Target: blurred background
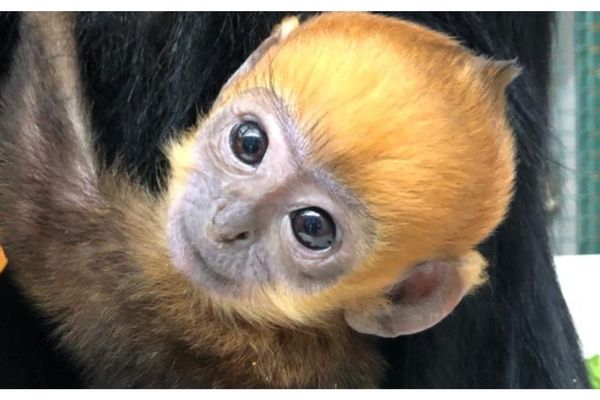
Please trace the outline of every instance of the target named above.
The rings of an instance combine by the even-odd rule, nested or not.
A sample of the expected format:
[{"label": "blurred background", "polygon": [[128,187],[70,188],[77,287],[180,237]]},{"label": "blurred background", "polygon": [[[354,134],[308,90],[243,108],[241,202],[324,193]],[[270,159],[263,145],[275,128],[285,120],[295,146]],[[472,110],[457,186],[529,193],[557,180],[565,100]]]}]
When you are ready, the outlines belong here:
[{"label": "blurred background", "polygon": [[584,355],[588,360],[593,385],[600,389],[600,71],[600,12],[558,12],[552,73],[551,105],[553,132],[554,130],[552,169],[556,174],[548,180],[548,196],[547,207],[553,217],[552,232],[552,244],[555,251],[558,277],[581,340]]},{"label": "blurred background", "polygon": [[548,207],[555,217],[553,226],[554,246],[556,253],[560,255],[575,254],[600,254],[600,12],[566,12],[557,14],[557,22],[553,66],[553,82],[551,96],[551,104],[553,109],[554,147],[555,162],[559,165],[554,170],[560,175],[553,179]]}]

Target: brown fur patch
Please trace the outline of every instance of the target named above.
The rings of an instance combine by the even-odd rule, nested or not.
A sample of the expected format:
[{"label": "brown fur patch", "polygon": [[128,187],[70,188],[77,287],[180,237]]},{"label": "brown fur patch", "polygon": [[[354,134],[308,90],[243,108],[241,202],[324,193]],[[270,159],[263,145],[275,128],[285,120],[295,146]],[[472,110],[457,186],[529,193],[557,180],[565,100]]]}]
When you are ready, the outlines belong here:
[{"label": "brown fur patch", "polygon": [[[165,244],[166,198],[156,198],[114,171],[103,170],[95,164],[84,107],[73,111],[73,104],[79,104],[80,95],[68,15],[34,14],[25,16],[22,39],[7,88],[0,120],[0,219],[4,234],[3,243],[11,261],[11,272],[19,286],[44,314],[56,322],[58,340],[82,368],[92,387],[376,387],[382,379],[384,364],[371,339],[355,334],[343,322],[339,314],[319,327],[269,325],[253,323],[223,311],[175,270],[170,262]],[[185,166],[185,156],[176,158]]]},{"label": "brown fur patch", "polygon": [[[246,88],[260,86],[273,90],[286,102],[315,149],[307,164],[324,166],[365,202],[377,224],[377,243],[358,271],[317,296],[302,296],[278,287],[265,292],[273,308],[255,312],[261,318],[250,318],[252,305],[224,304],[208,298],[179,274],[170,263],[164,235],[168,197],[156,198],[113,171],[100,170],[92,150],[85,108],[80,101],[75,54],[68,15],[42,14],[28,16],[0,118],[0,219],[5,235],[4,242],[17,283],[58,326],[57,336],[84,369],[93,387],[373,387],[379,384],[385,366],[371,339],[354,333],[343,321],[341,309],[361,307],[383,301],[382,292],[412,264],[433,257],[451,258],[467,254],[497,226],[504,216],[512,194],[514,167],[513,141],[504,112],[503,92],[513,73],[509,69],[473,56],[451,39],[413,24],[367,14],[337,13],[320,16],[291,31],[281,44],[271,47],[255,69],[231,84],[219,99],[222,103]],[[193,131],[170,149],[173,171],[170,192],[177,191],[193,162],[190,151],[193,138]],[[483,263],[476,259],[462,274],[473,285],[480,283]]]}]

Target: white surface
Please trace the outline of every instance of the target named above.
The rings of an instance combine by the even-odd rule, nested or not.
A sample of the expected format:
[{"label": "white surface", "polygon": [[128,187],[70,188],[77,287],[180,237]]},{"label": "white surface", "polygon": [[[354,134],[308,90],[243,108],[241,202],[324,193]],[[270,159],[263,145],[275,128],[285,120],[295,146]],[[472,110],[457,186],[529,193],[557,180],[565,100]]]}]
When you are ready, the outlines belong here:
[{"label": "white surface", "polygon": [[573,319],[581,342],[583,354],[587,358],[600,353],[600,255],[578,255],[576,256],[559,256],[555,257],[556,266],[559,282]]}]

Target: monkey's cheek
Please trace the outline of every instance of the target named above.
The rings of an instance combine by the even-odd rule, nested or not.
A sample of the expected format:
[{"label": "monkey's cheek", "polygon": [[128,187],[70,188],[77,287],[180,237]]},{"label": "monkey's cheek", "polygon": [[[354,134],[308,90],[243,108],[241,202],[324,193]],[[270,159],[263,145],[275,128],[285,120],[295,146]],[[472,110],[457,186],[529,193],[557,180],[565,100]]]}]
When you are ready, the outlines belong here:
[{"label": "monkey's cheek", "polygon": [[194,248],[185,231],[183,224],[177,219],[169,221],[167,238],[172,264],[177,270],[185,276],[188,281],[193,285],[209,291],[216,285],[211,281],[216,280],[206,276],[204,261],[199,252]]},{"label": "monkey's cheek", "polygon": [[195,270],[197,267],[194,253],[188,240],[180,217],[175,212],[174,214],[176,215],[170,216],[167,226],[167,241],[172,263],[176,268],[187,276],[191,278],[195,275]]}]

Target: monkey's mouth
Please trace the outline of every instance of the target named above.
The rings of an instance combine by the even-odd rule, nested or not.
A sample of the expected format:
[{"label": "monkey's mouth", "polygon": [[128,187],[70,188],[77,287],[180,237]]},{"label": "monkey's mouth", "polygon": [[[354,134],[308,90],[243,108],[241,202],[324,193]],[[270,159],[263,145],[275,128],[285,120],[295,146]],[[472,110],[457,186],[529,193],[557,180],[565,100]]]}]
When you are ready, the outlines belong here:
[{"label": "monkey's mouth", "polygon": [[226,276],[216,269],[212,267],[210,262],[203,256],[201,251],[192,240],[184,226],[181,227],[182,232],[182,236],[185,241],[187,246],[190,248],[193,259],[193,263],[199,274],[205,274],[205,278],[209,280],[210,282],[209,286],[213,287],[214,285],[230,287],[235,283],[231,278]]},{"label": "monkey's mouth", "polygon": [[222,297],[238,298],[248,296],[248,291],[241,287],[236,280],[226,275],[212,265],[210,258],[205,256],[202,247],[197,245],[191,237],[187,229],[184,221],[181,215],[174,215],[169,224],[168,229],[168,239],[171,256],[174,266],[178,270],[194,285],[200,288],[208,294]]},{"label": "monkey's mouth", "polygon": [[199,270],[203,273],[207,275],[210,281],[217,283],[217,285],[230,287],[234,285],[235,282],[230,278],[224,275],[217,270],[212,268],[211,266],[202,255],[199,249],[188,239],[188,243],[192,250],[192,254],[195,260]]},{"label": "monkey's mouth", "polygon": [[215,284],[221,286],[228,286],[232,284],[231,279],[210,267],[210,263],[203,257],[201,249],[199,249],[191,238],[180,210],[174,209],[172,212],[167,228],[167,238],[172,261],[175,267],[194,283],[203,287],[207,286],[209,287]]}]

